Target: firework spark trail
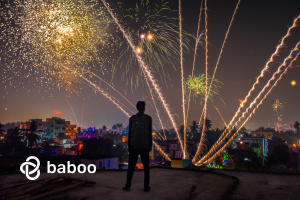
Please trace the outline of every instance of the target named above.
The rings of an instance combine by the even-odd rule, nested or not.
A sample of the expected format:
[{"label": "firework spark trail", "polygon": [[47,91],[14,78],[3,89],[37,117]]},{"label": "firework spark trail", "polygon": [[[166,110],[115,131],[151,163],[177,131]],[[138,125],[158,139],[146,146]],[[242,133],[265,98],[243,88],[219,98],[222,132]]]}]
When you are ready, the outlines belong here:
[{"label": "firework spark trail", "polygon": [[[270,82],[276,78],[275,76],[281,72],[282,71],[284,70],[280,69],[285,66],[286,66],[288,60],[291,59],[294,52],[299,50],[300,42],[298,42],[293,50],[292,50],[287,58],[285,58],[284,62],[280,65],[275,73],[273,73],[273,76],[271,78],[264,87],[246,110],[246,111],[243,112],[242,115],[234,125],[234,126],[238,125],[236,124],[241,121],[241,119],[245,117],[245,114],[247,114],[250,108],[254,107],[253,106],[260,97],[262,93],[266,90],[266,88],[270,86]],[[231,132],[231,131],[227,134],[229,135]],[[222,137],[221,135],[220,139],[222,139]],[[226,135],[223,137],[227,137]],[[294,61],[293,59],[292,63]],[[290,68],[290,67],[291,66],[287,67]]]},{"label": "firework spark trail", "polygon": [[162,149],[160,148],[158,144],[157,145],[155,141],[153,141],[153,143],[155,146],[164,157],[165,155],[165,157],[168,161],[172,161],[171,160],[168,155],[164,153]]},{"label": "firework spark trail", "polygon": [[158,137],[160,140],[164,140],[164,136],[163,138],[162,136],[159,131],[158,131],[154,125],[152,125],[152,126],[158,134],[162,139],[161,139]]},{"label": "firework spark trail", "polygon": [[[127,117],[130,117],[130,115],[118,104],[119,103],[129,110],[129,109],[114,97],[96,85],[94,84],[86,78],[84,76],[80,75],[82,79],[83,78],[85,80],[96,89],[104,96],[117,106]],[[155,128],[160,137],[163,138],[154,126],[152,127]],[[117,102],[115,101],[118,101],[118,103]],[[133,113],[132,110],[131,112]]]},{"label": "firework spark trail", "polygon": [[[237,4],[234,12],[230,23],[222,45],[221,49],[217,62],[212,78],[208,91],[209,92],[205,91],[207,92],[205,98],[205,102],[207,103],[207,99],[211,90],[213,81],[216,73],[221,56],[222,55],[225,44],[226,43],[229,32],[232,25],[233,20],[237,10],[240,3],[240,0],[239,0]],[[206,111],[207,107],[206,109],[207,104],[205,106],[205,112],[204,110],[205,114],[203,115],[205,115],[204,122],[206,119]],[[204,130],[203,128],[202,132],[202,134]],[[223,121],[225,120],[222,117]],[[201,145],[198,146],[201,148]],[[206,26],[206,30],[207,32],[207,28]],[[207,18],[207,13],[206,16]],[[207,55],[206,56],[207,58]],[[200,150],[199,151],[200,153]]]},{"label": "firework spark trail", "polygon": [[156,128],[156,134],[157,132],[159,137],[157,138],[160,140],[164,140],[164,136],[163,138],[162,136]]},{"label": "firework spark trail", "polygon": [[81,129],[82,127],[82,120],[83,114],[84,102],[82,108],[81,123]]},{"label": "firework spark trail", "polygon": [[232,135],[232,136],[224,146],[215,153],[212,157],[208,159],[204,162],[199,164],[200,163],[198,163],[194,165],[200,166],[204,164],[208,164],[209,163],[213,160],[221,153],[222,153],[225,148],[232,142],[237,135],[238,133],[245,124],[248,121],[263,102],[272,90],[277,84],[279,80],[281,80],[283,75],[286,74],[286,73],[291,66],[293,62],[297,60],[297,59],[300,54],[299,52],[296,57],[292,60],[290,64],[279,77],[273,85],[266,94],[257,105],[252,112],[245,121],[236,132],[236,133]]},{"label": "firework spark trail", "polygon": [[[84,76],[80,75],[81,77],[89,83],[100,92],[107,98],[117,106],[129,119],[130,115],[118,104],[103,90],[101,88],[94,84],[86,78]],[[170,159],[163,151],[159,146],[159,145],[156,144],[154,140],[153,143],[162,155],[165,156],[166,159],[170,160]]]},{"label": "firework spark trail", "polygon": [[79,125],[79,124],[76,118],[76,116],[72,107],[69,101],[65,98],[68,103],[69,104],[72,111],[77,124],[78,127]]},{"label": "firework spark trail", "polygon": [[133,44],[128,35],[124,29],[118,21],[112,12],[107,4],[104,0],[101,0],[114,20],[120,29],[120,30],[123,34],[124,37],[131,47],[133,52],[134,52],[141,67],[143,68],[157,93],[163,104],[171,121],[174,128],[178,137],[178,139],[180,142],[180,146],[183,151],[183,146],[181,138],[174,120],[171,114],[168,106],[163,96],[159,86],[153,76],[152,73],[146,64],[143,60],[141,56],[139,56]]},{"label": "firework spark trail", "polygon": [[[292,50],[287,58],[286,57],[283,63],[277,70],[273,75],[272,77],[261,91],[250,105],[246,110],[235,124],[236,127],[237,123],[241,121],[242,120],[240,119],[245,117],[245,114],[247,114],[249,109],[253,107],[253,106],[261,95],[266,89],[266,88],[270,86],[270,82],[276,78],[276,75],[280,73],[281,72],[283,67],[286,66],[287,63],[286,62],[290,59],[292,59],[292,56],[294,52],[299,50],[300,44],[300,42],[299,41],[296,45],[296,47]],[[291,66],[289,65],[287,68],[288,68]],[[292,63],[294,60],[296,59],[292,60]],[[296,58],[298,56],[297,54]]]},{"label": "firework spark trail", "polygon": [[[132,111],[126,106],[115,97],[110,94],[99,87],[94,84],[93,86],[87,84],[87,83],[83,83],[94,90],[98,90],[104,97],[110,97],[107,99],[111,100],[111,99],[117,102],[123,106],[127,109],[133,114],[134,112]],[[78,76],[82,77],[84,76],[80,75]],[[89,83],[91,83],[90,80]],[[100,88],[100,90],[98,89]]]},{"label": "firework spark trail", "polygon": [[[120,105],[116,103],[117,102],[113,100],[111,95],[110,95],[99,87],[83,76],[82,75],[78,75],[85,80],[96,89],[104,96],[117,106],[129,119],[130,116]],[[157,146],[158,150],[163,153],[162,155],[166,157],[167,159],[171,159],[164,153],[163,152],[163,150],[153,141]],[[156,130],[160,136],[161,137],[163,138],[157,130]],[[153,127],[156,129],[154,126]]]},{"label": "firework spark trail", "polygon": [[200,117],[199,124],[201,124],[202,117],[204,112],[204,106]]},{"label": "firework spark trail", "polygon": [[[104,95],[102,96],[104,96],[116,105],[117,105],[118,108],[129,118],[130,116],[125,110],[110,97],[108,93],[107,93],[99,87],[98,86],[94,84],[83,76],[81,75],[80,75],[82,78],[88,82],[95,88],[100,92]],[[152,142],[158,146],[156,146],[160,152],[164,152],[163,151],[154,141]],[[168,159],[170,159],[165,153],[161,154],[166,157]],[[156,129],[155,126],[154,128]],[[158,130],[157,132],[159,133]],[[163,138],[162,135],[161,137]]]},{"label": "firework spark trail", "polygon": [[[242,115],[234,125],[234,126],[238,125],[236,124],[241,121],[241,119],[245,117],[245,113],[246,115],[248,112],[253,106],[257,101],[260,97],[262,93],[266,90],[266,88],[270,86],[270,82],[275,79],[276,79],[276,75],[280,73],[282,71],[282,67],[286,66],[288,60],[292,58],[293,53],[296,51],[298,51],[299,45],[300,47],[300,42],[298,42],[295,48],[292,50],[287,58],[285,58],[284,62],[278,67],[277,71],[273,74],[272,78],[271,78],[260,92],[252,102],[248,108],[242,114]],[[199,162],[200,162],[213,153],[225,139],[229,136],[232,131],[232,128],[229,132],[222,137],[222,135],[211,149]],[[287,71],[287,69],[291,67],[292,63],[296,60],[299,54],[291,61],[291,62],[289,66],[286,68],[282,74]],[[277,84],[278,80],[277,80],[275,84],[273,86]],[[280,78],[282,76],[281,74]],[[243,125],[245,124],[244,122]]]},{"label": "firework spark trail", "polygon": [[152,90],[149,83],[144,71],[145,70],[142,70],[145,78],[146,80],[147,86],[148,84],[149,92],[150,94],[155,108],[157,115],[159,119],[159,121],[163,130],[164,136],[164,140],[167,140],[166,137],[165,131],[160,117],[155,101],[152,93]]},{"label": "firework spark trail", "polygon": [[89,71],[90,74],[91,72],[91,74],[99,79],[105,83],[114,90],[121,96],[129,103],[134,107],[135,107],[130,101],[117,90],[112,86],[100,77],[92,72]]},{"label": "firework spark trail", "polygon": [[218,110],[216,106],[213,105],[216,109],[220,115],[226,127],[227,127],[227,125],[219,110]]},{"label": "firework spark trail", "polygon": [[[196,54],[199,41],[200,28],[200,24],[201,20],[202,10],[203,0],[201,2],[199,17],[198,25],[197,36],[195,47],[194,58],[193,62],[192,75],[191,79],[193,79],[194,74],[194,70],[195,66],[196,56],[198,54]],[[187,123],[188,118],[189,108],[191,93],[191,87],[189,93],[187,108],[186,121]]]},{"label": "firework spark trail", "polygon": [[204,119],[202,132],[200,142],[198,148],[194,157],[192,161],[193,162],[195,162],[195,160],[198,156],[202,149],[203,138],[205,137],[206,123],[207,106],[208,86],[208,40],[207,33],[208,31],[207,26],[208,22],[207,15],[207,0],[205,0],[205,34],[206,52],[206,77],[205,81],[206,85],[205,90],[205,96],[204,113]]},{"label": "firework spark trail", "polygon": [[[250,79],[249,79],[237,82],[222,86],[219,87],[213,90],[215,90],[221,88],[222,88],[233,85],[244,82],[246,82],[251,80],[255,80],[257,78],[252,78]],[[292,68],[300,67],[300,65],[298,65],[296,66],[291,67],[288,69],[294,69]],[[274,74],[272,73],[270,73],[263,76],[263,77]],[[283,69],[282,71],[284,71]]]},{"label": "firework spark trail", "polygon": [[84,76],[80,75],[81,79],[82,78],[95,88],[104,96],[117,106],[127,117],[131,117],[130,116],[120,105],[109,96],[106,92],[96,85],[86,78]]},{"label": "firework spark trail", "polygon": [[211,90],[213,81],[218,67],[221,56],[223,52],[224,47],[227,40],[228,35],[233,21],[237,10],[241,0],[239,0],[237,4],[234,12],[230,23],[222,45],[220,53],[218,58],[217,63],[215,67],[215,68],[211,81],[209,88],[208,93],[206,97],[207,99]]},{"label": "firework spark trail", "polygon": [[[110,100],[113,99],[126,108],[133,114],[133,112],[127,107],[117,99],[113,96],[103,90],[104,89],[99,90],[100,87],[93,87],[89,85],[88,86],[94,89],[96,89],[101,93],[103,93],[101,94]],[[156,131],[161,138],[164,139],[154,125],[151,126],[156,130]],[[116,104],[112,101],[116,106],[118,104]],[[131,105],[133,106],[132,102]],[[161,140],[159,137],[158,138]],[[108,98],[109,97],[111,98]]]},{"label": "firework spark trail", "polygon": [[182,101],[183,115],[184,131],[184,145],[183,154],[183,158],[186,159],[186,128],[187,122],[186,124],[186,119],[185,114],[186,116],[185,107],[186,106],[185,103],[184,86],[184,78],[183,61],[183,56],[182,39],[182,21],[181,4],[181,0],[179,0],[179,20],[180,38],[180,55],[181,71],[181,75],[182,93]]},{"label": "firework spark trail", "polygon": [[[229,126],[231,126],[234,121],[240,112],[241,110],[241,108],[243,108],[245,103],[246,103],[252,92],[253,90],[254,92],[255,86],[259,83],[259,79],[264,76],[264,74],[269,68],[269,64],[273,61],[275,56],[278,55],[279,51],[279,50],[284,44],[285,39],[289,36],[290,36],[290,31],[297,26],[296,22],[300,19],[300,14],[298,17],[294,19],[293,24],[292,26],[288,28],[287,34],[282,38],[280,43],[281,44],[277,45],[275,52],[271,55],[271,57],[267,63],[265,65],[264,69],[262,70],[260,75],[256,78],[256,82],[253,85],[253,86],[246,96],[244,101],[240,105],[237,112],[236,112],[234,116],[228,125],[228,126],[224,131],[220,137],[217,142],[227,133]],[[195,157],[196,159],[196,156]],[[193,161],[194,163],[194,160]]]}]

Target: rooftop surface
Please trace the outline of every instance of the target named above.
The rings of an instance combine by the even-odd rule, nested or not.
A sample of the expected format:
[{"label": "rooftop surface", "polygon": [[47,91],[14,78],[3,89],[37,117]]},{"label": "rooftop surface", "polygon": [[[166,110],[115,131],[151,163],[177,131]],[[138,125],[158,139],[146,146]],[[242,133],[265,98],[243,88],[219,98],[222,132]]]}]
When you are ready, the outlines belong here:
[{"label": "rooftop surface", "polygon": [[[136,170],[134,174],[131,189],[129,192],[121,190],[125,186],[127,170],[110,170],[98,171],[94,174],[81,174],[77,173],[73,174],[65,174],[65,175],[76,178],[85,179],[96,182],[96,184],[91,186],[80,186],[76,188],[62,192],[56,195],[51,195],[43,200],[60,199],[68,196],[65,200],[71,197],[77,197],[75,198],[85,197],[88,199],[147,199],[151,200],[168,199],[223,199],[234,186],[237,179],[229,176],[216,173],[199,171],[190,171],[171,169],[155,168],[151,168],[150,173],[150,183],[151,189],[148,193],[143,191],[143,185],[144,171],[140,170]],[[28,181],[24,174],[20,174],[0,175],[0,189],[6,188],[18,184],[23,183]],[[39,179],[47,178],[58,174],[53,174],[41,173]]]},{"label": "rooftop surface", "polygon": [[[98,171],[94,174],[81,174],[77,173],[73,174],[63,174],[70,177],[83,179],[96,182],[94,185],[85,185],[43,198],[45,200],[56,200],[83,199],[84,197],[87,199],[140,199],[153,199],[157,200],[164,199],[198,199],[215,200],[219,199],[242,200],[259,200],[261,199],[266,200],[299,199],[300,193],[300,178],[299,174],[294,175],[284,174],[244,172],[240,171],[212,170],[212,172],[206,171],[190,171],[178,169],[151,168],[150,173],[150,184],[151,188],[150,192],[143,192],[143,170],[136,170],[133,177],[131,191],[127,192],[120,189],[125,186],[126,176],[126,170],[106,170]],[[18,184],[29,182],[24,174],[8,174],[4,175],[0,175],[0,190]],[[38,180],[51,177],[59,174],[49,174],[42,172]],[[60,188],[66,186],[61,183]]]},{"label": "rooftop surface", "polygon": [[300,193],[300,174],[291,174],[269,173],[271,174],[263,173],[248,172],[238,171],[233,171],[217,170],[218,172],[226,174],[232,176],[239,178],[239,183],[230,196],[229,200],[254,200],[252,199],[259,200],[288,200],[299,199]]}]

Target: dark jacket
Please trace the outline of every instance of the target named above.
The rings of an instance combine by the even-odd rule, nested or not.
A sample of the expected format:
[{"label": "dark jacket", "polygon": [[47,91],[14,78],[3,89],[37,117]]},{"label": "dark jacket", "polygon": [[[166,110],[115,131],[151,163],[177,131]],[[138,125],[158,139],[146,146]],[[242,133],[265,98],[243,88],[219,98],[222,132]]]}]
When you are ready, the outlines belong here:
[{"label": "dark jacket", "polygon": [[[149,134],[149,139],[148,137],[149,143],[149,147],[148,151],[151,151],[152,149],[152,118],[150,116],[140,112],[136,114],[141,115],[146,115],[146,121],[148,125],[149,131],[148,130]],[[131,138],[132,132],[131,128],[133,123],[135,119],[135,115],[134,115],[130,118],[129,123],[129,128],[128,143],[128,147],[130,152],[132,148],[131,143]]]}]

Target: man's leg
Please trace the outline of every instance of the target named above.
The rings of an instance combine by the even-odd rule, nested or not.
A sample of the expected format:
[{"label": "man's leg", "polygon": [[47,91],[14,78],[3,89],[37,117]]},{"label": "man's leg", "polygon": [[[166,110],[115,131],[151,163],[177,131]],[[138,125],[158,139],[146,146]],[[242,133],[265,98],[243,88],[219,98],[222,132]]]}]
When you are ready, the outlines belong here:
[{"label": "man's leg", "polygon": [[141,155],[141,160],[143,164],[144,168],[144,187],[145,189],[149,188],[150,178],[150,173],[149,158],[149,152],[147,151],[143,151],[139,154]]},{"label": "man's leg", "polygon": [[138,158],[138,152],[137,152],[133,150],[130,152],[129,153],[129,163],[127,173],[127,178],[126,187],[130,187],[131,185],[131,183],[134,171]]}]

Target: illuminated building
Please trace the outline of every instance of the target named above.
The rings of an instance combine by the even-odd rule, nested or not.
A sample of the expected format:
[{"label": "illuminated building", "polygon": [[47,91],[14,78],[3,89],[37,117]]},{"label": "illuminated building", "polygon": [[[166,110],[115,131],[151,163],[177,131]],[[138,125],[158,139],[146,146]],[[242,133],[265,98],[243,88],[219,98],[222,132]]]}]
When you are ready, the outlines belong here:
[{"label": "illuminated building", "polygon": [[268,154],[268,141],[270,141],[263,136],[261,137],[247,137],[243,138],[243,142],[248,142],[250,144],[250,148],[255,152],[256,152],[259,157],[266,157]]},{"label": "illuminated building", "polygon": [[53,117],[51,118],[46,118],[45,127],[45,132],[47,133],[47,137],[50,138],[57,138],[58,134],[61,133],[64,135],[66,135],[66,131],[67,123],[66,125],[65,120],[57,117]]},{"label": "illuminated building", "polygon": [[[168,141],[160,140],[154,140],[162,149],[162,150],[168,154],[170,158],[182,158],[182,155],[178,140],[166,140]],[[194,140],[187,140],[187,151],[189,155],[190,159],[193,156],[197,149],[196,144]],[[158,150],[154,147],[153,146],[153,151],[154,151],[152,155],[156,158],[153,159],[160,159],[161,161],[162,156]]]},{"label": "illuminated building", "polygon": [[70,121],[65,121],[65,119],[62,119],[58,117],[54,117],[50,118],[46,118],[46,122],[44,122],[45,132],[48,138],[48,139],[53,138],[57,138],[58,134],[62,134],[64,136],[70,136],[71,139],[75,139],[76,137],[77,130],[76,129],[76,125],[72,125],[71,126]]},{"label": "illuminated building", "polygon": [[237,144],[236,149],[241,150],[250,150],[250,143],[248,142],[238,142],[237,141],[236,146]]},{"label": "illuminated building", "polygon": [[252,131],[248,134],[250,134],[250,137],[261,137],[263,136],[267,139],[272,139],[274,134],[273,132],[256,131]]},{"label": "illuminated building", "polygon": [[30,125],[30,122],[26,122],[28,123],[23,123],[19,124],[19,129],[24,130],[25,130],[29,129]]},{"label": "illuminated building", "polygon": [[71,139],[76,139],[76,134],[77,132],[76,125],[72,125],[70,123],[66,129],[66,132],[67,130],[66,136],[70,136]]}]

